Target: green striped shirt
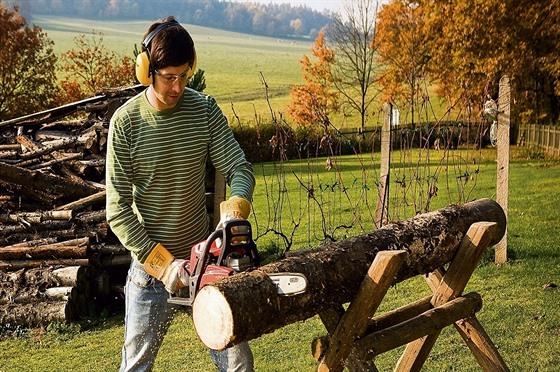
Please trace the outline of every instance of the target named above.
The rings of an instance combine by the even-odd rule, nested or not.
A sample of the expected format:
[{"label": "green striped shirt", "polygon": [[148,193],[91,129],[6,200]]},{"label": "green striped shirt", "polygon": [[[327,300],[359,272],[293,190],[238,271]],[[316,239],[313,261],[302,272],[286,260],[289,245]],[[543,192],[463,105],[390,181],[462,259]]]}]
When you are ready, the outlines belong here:
[{"label": "green striped shirt", "polygon": [[148,254],[159,241],[177,258],[188,258],[191,246],[204,239],[209,234],[209,222],[205,205],[205,163],[210,159],[217,170],[223,174],[231,188],[230,196],[241,196],[251,200],[255,182],[251,164],[246,160],[243,152],[233,135],[222,112],[212,97],[186,88],[179,103],[173,109],[158,111],[149,104],[145,91],[132,98],[117,110],[111,119],[109,130],[106,167],[107,219],[112,231],[139,262],[144,262]]}]

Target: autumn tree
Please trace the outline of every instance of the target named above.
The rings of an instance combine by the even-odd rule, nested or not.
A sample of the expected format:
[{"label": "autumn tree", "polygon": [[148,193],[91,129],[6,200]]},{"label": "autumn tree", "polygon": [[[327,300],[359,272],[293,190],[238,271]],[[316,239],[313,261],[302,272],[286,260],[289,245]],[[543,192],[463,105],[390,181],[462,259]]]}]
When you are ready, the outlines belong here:
[{"label": "autumn tree", "polygon": [[557,23],[560,16],[560,3],[555,0],[523,2],[512,0],[473,0],[458,2],[428,0],[418,2],[424,9],[427,26],[434,39],[433,57],[435,66],[433,72],[438,81],[439,91],[449,96],[457,95],[459,91],[468,90],[473,94],[473,100],[488,93],[496,97],[499,79],[504,75],[508,75],[512,85],[512,115],[518,114],[524,122],[554,123],[558,121],[560,110],[560,28]]},{"label": "autumn tree", "polygon": [[420,106],[424,104],[425,88],[430,83],[429,76],[429,64],[434,46],[432,36],[426,32],[424,8],[418,5],[418,1],[410,0],[393,0],[381,6],[378,16],[377,33],[375,40],[379,63],[383,66],[383,71],[380,75],[379,80],[383,90],[382,101],[396,104],[411,113],[410,119],[414,126],[415,116]]},{"label": "autumn tree", "polygon": [[38,26],[29,27],[15,5],[12,12],[1,1],[0,4],[0,121],[46,109],[55,106],[58,92],[56,84],[56,57],[53,52],[53,43]]},{"label": "autumn tree", "polygon": [[61,85],[66,94],[66,101],[70,102],[80,100],[93,95],[102,89],[114,87],[128,86],[136,84],[134,71],[135,63],[132,57],[128,56],[119,57],[115,52],[107,49],[103,43],[103,34],[94,32],[89,39],[83,34],[76,37],[74,40],[76,48],[62,54],[60,58],[61,62],[61,70],[63,77],[61,80]]},{"label": "autumn tree", "polygon": [[338,110],[338,93],[333,90],[333,83],[331,71],[331,65],[334,59],[334,53],[325,44],[324,37],[324,33],[320,32],[314,43],[311,51],[316,61],[312,61],[308,56],[304,56],[300,61],[304,79],[306,83],[305,85],[292,85],[291,92],[291,102],[287,109],[288,114],[296,124],[317,129],[318,126],[325,123],[325,120],[330,112]]},{"label": "autumn tree", "polygon": [[346,103],[360,115],[360,124],[363,131],[366,124],[370,107],[379,92],[374,91],[375,81],[375,76],[377,72],[375,44],[376,22],[378,6],[377,0],[345,0],[342,14],[336,14],[326,36],[336,56],[332,70],[334,87],[344,98]]}]

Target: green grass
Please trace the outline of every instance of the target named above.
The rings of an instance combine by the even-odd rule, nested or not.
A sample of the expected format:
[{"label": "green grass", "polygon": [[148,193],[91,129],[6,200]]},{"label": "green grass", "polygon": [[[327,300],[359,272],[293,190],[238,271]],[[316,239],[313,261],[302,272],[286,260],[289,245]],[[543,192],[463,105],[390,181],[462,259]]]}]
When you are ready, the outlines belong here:
[{"label": "green grass", "polygon": [[[191,25],[186,25],[194,40],[198,58],[198,68],[204,70],[207,84],[205,92],[214,96],[228,117],[234,117],[230,106],[233,102],[237,114],[246,121],[253,120],[255,111],[261,115],[268,114],[268,104],[265,99],[265,90],[261,77],[262,75],[268,85],[268,93],[275,110],[284,110],[289,98],[291,83],[303,84],[299,60],[305,55],[311,55],[311,42],[283,40],[238,33]],[[49,38],[55,42],[54,51],[57,56],[74,48],[74,38],[80,34],[91,35],[92,31],[103,33],[104,44],[109,50],[113,50],[119,54],[134,57],[133,53],[135,44],[140,49],[143,33],[153,20],[135,21],[94,21],[74,18],[37,16],[31,21],[42,28]]]},{"label": "green grass", "polygon": [[[558,309],[560,289],[542,289],[546,283],[560,284],[560,210],[557,206],[558,184],[560,177],[560,164],[550,161],[512,160],[510,175],[508,262],[500,267],[494,265],[492,248],[486,251],[482,261],[470,281],[465,292],[476,291],[483,296],[483,307],[477,316],[512,371],[555,371],[560,363],[560,313]],[[105,319],[67,326],[51,326],[48,330],[23,332],[19,337],[9,336],[0,341],[0,371],[36,371],[55,370],[102,371],[114,369],[119,364],[123,330],[122,313]],[[310,342],[316,337],[325,333],[320,321],[315,317],[306,321],[292,324],[250,342],[254,353],[257,371],[314,371],[317,366],[310,353]],[[155,371],[212,371],[210,358],[204,347],[197,339],[190,317],[181,311],[175,319],[160,351],[156,364]],[[457,370],[462,371],[479,371],[478,365],[453,327],[448,327],[442,332],[424,367],[425,371]],[[378,312],[385,312],[427,295],[429,291],[422,278],[416,277],[394,286],[383,301]],[[495,164],[492,160],[495,150],[486,150],[484,154],[485,161],[472,198],[495,197]],[[376,363],[381,371],[391,370],[402,351],[402,347],[377,357]],[[255,206],[264,205],[264,194],[256,194]],[[258,183],[264,181],[259,174]]]},{"label": "green grass", "polygon": [[[560,363],[560,289],[542,289],[548,283],[560,284],[560,211],[558,204],[560,164],[549,161],[512,160],[510,174],[508,262],[500,267],[493,265],[493,252],[489,248],[466,290],[480,292],[484,302],[478,317],[512,371],[556,371]],[[216,96],[226,115],[230,116],[229,101],[233,102],[241,118],[252,118],[255,109],[261,115],[269,116],[259,72],[263,72],[269,85],[273,110],[284,110],[289,83],[301,81],[298,59],[309,53],[311,45],[299,42],[293,45],[275,40],[219,31],[191,26],[197,47],[201,68],[205,70],[208,85],[207,92]],[[20,330],[16,332],[4,332],[0,338],[0,371],[98,371],[115,370],[119,364],[123,333],[123,314],[117,314],[105,318],[69,325],[53,325],[44,330]],[[317,363],[311,358],[310,345],[313,338],[325,333],[320,321],[315,317],[303,322],[295,323],[251,341],[257,371],[315,371]],[[38,17],[34,22],[42,27],[56,43],[57,53],[73,48],[73,37],[80,33],[103,32],[108,46],[123,53],[131,53],[150,21],[126,22],[91,22],[86,20]],[[449,167],[439,171],[442,177],[449,175],[450,187],[441,187],[432,209],[458,201],[455,182],[460,173],[476,169],[472,161],[480,162],[480,172],[470,178],[466,187],[468,200],[486,197],[495,198],[496,169],[494,150],[486,150],[480,153],[456,152],[449,158]],[[155,371],[211,371],[211,360],[203,345],[197,339],[190,317],[182,312],[177,315],[160,351]],[[428,371],[456,370],[461,371],[476,371],[481,370],[457,333],[451,326],[442,332],[423,370]],[[417,277],[399,284],[391,289],[378,312],[388,311],[427,295],[429,291],[422,278]],[[347,157],[339,159],[342,176],[350,186],[354,179],[367,184],[372,194],[379,167],[376,155],[366,161],[365,176],[357,158]],[[273,166],[256,164],[257,186],[254,209],[264,217],[267,208],[264,178],[273,175]],[[413,152],[412,157],[396,154],[392,157],[395,168],[393,179],[403,175],[404,169],[415,163],[418,152]],[[381,371],[391,370],[400,354],[401,348],[382,355],[375,361]],[[312,164],[323,183],[332,182],[332,173],[324,171],[324,159],[318,159]],[[295,248],[319,244],[298,231]],[[263,237],[258,247],[272,252],[278,243],[274,238]],[[421,169],[428,175],[435,173],[439,158],[434,154],[430,167]],[[292,178],[288,184],[289,190],[297,190],[299,186]],[[358,199],[360,187],[351,190],[353,199]],[[309,164],[293,162],[298,169]],[[401,215],[413,213],[403,209]]]}]

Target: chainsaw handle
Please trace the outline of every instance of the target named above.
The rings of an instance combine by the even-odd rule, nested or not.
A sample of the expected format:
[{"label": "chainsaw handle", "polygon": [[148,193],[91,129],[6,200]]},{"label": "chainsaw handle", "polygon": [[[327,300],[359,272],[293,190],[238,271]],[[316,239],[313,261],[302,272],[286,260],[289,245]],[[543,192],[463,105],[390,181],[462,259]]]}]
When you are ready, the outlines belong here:
[{"label": "chainsaw handle", "polygon": [[191,277],[189,290],[190,298],[193,299],[196,294],[196,290],[199,288],[201,277],[202,272],[205,266],[205,261],[207,257],[213,242],[224,234],[222,230],[216,230],[210,234],[206,241],[204,245],[203,251],[201,252],[200,257],[196,265],[195,271]]},{"label": "chainsaw handle", "polygon": [[[233,242],[235,237],[242,237],[246,239],[246,242],[243,244],[239,246],[249,251],[253,259],[255,259],[255,253],[258,260],[258,254],[256,250],[256,246],[253,241],[252,236],[252,229],[251,225],[249,221],[244,219],[232,219],[224,222],[222,232],[223,230],[222,245],[217,261],[217,265],[223,265],[224,257],[231,252],[225,250],[229,246],[226,242]],[[246,230],[238,232],[234,230],[239,227],[245,227]]]}]

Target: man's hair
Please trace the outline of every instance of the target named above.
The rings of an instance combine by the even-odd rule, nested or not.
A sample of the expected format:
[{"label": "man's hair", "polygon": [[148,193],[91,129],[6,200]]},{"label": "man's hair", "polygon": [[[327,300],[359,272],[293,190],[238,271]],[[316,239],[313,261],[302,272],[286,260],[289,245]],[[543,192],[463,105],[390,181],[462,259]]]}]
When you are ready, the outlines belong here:
[{"label": "man's hair", "polygon": [[[156,70],[172,66],[178,66],[186,64],[193,65],[195,58],[194,43],[190,35],[178,22],[176,25],[172,25],[159,31],[147,46],[150,58],[150,65],[152,70]],[[171,16],[159,21],[154,22],[148,29],[144,35],[144,40],[154,30],[159,26],[165,23],[173,22],[177,22],[173,16]]]}]

